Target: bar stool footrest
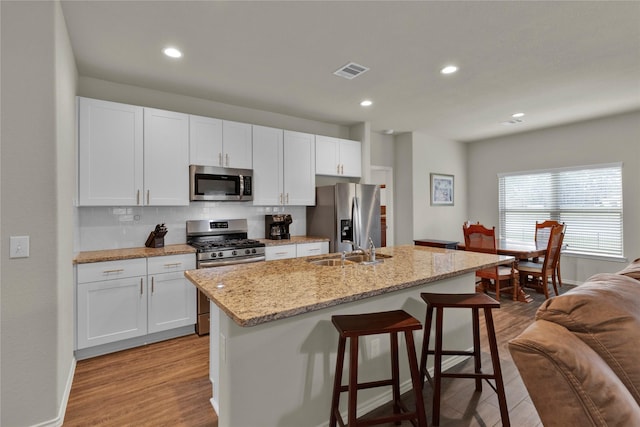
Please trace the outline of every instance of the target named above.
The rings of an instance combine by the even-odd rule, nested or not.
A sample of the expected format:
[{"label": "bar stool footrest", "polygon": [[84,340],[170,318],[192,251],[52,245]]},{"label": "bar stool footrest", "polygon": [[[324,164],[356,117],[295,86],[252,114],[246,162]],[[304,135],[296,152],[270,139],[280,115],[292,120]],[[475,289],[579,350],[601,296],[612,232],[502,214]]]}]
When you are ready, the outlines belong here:
[{"label": "bar stool footrest", "polygon": [[[369,382],[361,383],[356,384],[356,386],[357,390],[366,389],[384,386],[392,386],[393,384],[392,378],[388,380],[382,380]],[[340,392],[344,392],[348,391],[348,385],[342,385],[340,388]]]}]

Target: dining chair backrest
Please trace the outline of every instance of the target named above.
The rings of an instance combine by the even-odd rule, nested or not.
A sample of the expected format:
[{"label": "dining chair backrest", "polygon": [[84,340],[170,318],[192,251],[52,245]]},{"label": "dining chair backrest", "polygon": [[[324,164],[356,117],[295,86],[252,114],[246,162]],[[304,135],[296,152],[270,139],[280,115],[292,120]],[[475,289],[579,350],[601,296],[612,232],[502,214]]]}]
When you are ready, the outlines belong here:
[{"label": "dining chair backrest", "polygon": [[546,245],[549,239],[551,234],[551,230],[553,226],[562,226],[564,231],[566,226],[564,222],[560,222],[555,220],[546,220],[540,223],[536,222],[535,229],[535,234],[534,239],[536,243],[542,245]]},{"label": "dining chair backrest", "polygon": [[545,254],[545,259],[543,265],[543,270],[555,268],[559,259],[560,254],[564,236],[564,225],[555,225],[551,227],[550,235],[548,240],[546,253]]},{"label": "dining chair backrest", "polygon": [[489,229],[480,224],[469,224],[465,223],[463,226],[463,231],[465,242],[465,250],[497,254],[497,249],[495,235],[495,227]]}]

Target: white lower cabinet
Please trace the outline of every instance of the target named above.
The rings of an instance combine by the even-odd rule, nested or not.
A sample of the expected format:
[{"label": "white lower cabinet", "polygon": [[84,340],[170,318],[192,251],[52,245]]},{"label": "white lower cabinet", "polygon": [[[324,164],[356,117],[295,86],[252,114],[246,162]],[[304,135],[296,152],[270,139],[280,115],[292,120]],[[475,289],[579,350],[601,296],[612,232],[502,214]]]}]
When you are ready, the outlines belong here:
[{"label": "white lower cabinet", "polygon": [[319,255],[328,253],[328,242],[313,242],[309,243],[305,243],[281,245],[269,246],[265,247],[265,257],[267,262],[268,261],[300,257]]},{"label": "white lower cabinet", "polygon": [[195,324],[196,318],[196,289],[183,275],[184,270],[195,269],[195,254],[188,254],[126,260],[81,264],[77,266],[77,348],[82,349],[138,337],[153,333]]},{"label": "white lower cabinet", "polygon": [[[152,333],[184,326],[196,324],[196,288],[184,277],[183,270],[195,269],[195,257],[191,255],[176,255],[148,259],[148,280],[149,280],[147,297],[148,307],[148,333]],[[173,272],[165,272],[173,270]]]},{"label": "white lower cabinet", "polygon": [[287,245],[283,245],[269,246],[265,247],[265,257],[266,261],[279,260],[283,259],[296,258],[296,244],[289,244]]}]

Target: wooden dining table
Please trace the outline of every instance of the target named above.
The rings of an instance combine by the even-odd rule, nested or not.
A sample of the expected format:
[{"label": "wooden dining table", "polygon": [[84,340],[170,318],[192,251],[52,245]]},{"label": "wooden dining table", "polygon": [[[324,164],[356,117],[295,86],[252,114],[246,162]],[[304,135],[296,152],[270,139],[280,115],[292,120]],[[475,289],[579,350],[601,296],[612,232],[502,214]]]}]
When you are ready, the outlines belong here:
[{"label": "wooden dining table", "polygon": [[[545,243],[544,245],[533,242],[518,242],[506,239],[496,239],[497,251],[498,255],[504,255],[513,256],[515,259],[515,267],[517,270],[518,262],[521,260],[533,259],[544,256],[547,248]],[[526,303],[533,301],[530,295],[525,293],[521,286],[518,285],[517,300]],[[457,244],[457,249],[462,250],[466,249],[464,243]]]}]

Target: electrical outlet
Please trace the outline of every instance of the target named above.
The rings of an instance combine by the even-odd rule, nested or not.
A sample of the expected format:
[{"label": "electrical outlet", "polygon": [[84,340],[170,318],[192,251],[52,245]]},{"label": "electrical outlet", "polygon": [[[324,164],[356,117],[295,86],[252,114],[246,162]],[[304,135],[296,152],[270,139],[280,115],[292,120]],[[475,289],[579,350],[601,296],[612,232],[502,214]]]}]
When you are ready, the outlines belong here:
[{"label": "electrical outlet", "polygon": [[30,240],[29,236],[10,236],[10,258],[24,258],[29,257],[29,252]]},{"label": "electrical outlet", "polygon": [[371,345],[370,353],[372,358],[378,357],[380,354],[380,338],[374,338],[371,340],[370,347]]}]

